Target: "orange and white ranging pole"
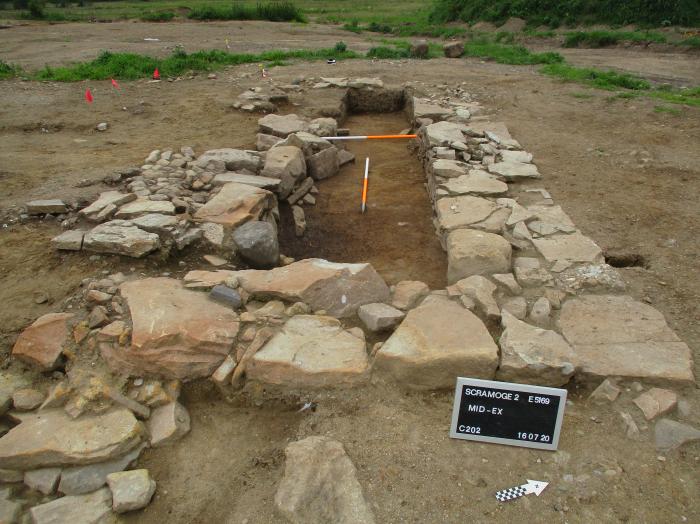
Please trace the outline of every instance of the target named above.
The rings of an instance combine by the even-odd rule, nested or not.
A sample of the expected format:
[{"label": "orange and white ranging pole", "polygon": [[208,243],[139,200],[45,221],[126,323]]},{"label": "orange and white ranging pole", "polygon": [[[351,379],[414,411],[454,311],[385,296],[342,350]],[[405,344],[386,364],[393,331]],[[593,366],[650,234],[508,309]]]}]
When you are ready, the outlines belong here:
[{"label": "orange and white ranging pole", "polygon": [[359,136],[361,135],[353,136],[345,136],[325,137],[321,137],[322,139],[332,141],[330,140],[335,140],[339,141],[344,140],[368,140],[391,139],[408,139],[415,138],[418,136],[415,134],[408,134],[404,135],[375,135]]},{"label": "orange and white ranging pole", "polygon": [[369,157],[366,158],[364,177],[362,195],[361,212],[364,213],[366,209],[366,204],[368,184]]}]

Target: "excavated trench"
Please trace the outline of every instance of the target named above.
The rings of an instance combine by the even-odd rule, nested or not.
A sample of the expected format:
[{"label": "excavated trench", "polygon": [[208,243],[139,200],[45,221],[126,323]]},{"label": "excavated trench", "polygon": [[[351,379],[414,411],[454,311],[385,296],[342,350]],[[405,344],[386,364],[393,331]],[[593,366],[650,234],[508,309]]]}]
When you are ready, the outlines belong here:
[{"label": "excavated trench", "polygon": [[[446,286],[446,256],[441,247],[432,222],[432,208],[424,186],[425,179],[421,163],[408,146],[409,140],[346,141],[347,149],[356,155],[355,162],[343,167],[337,176],[317,182],[319,193],[314,206],[305,206],[307,229],[303,237],[296,238],[290,207],[285,204],[281,206],[280,243],[282,252],[297,259],[317,257],[339,262],[370,262],[390,285],[402,280],[421,280],[435,290]],[[409,126],[403,112],[351,114],[343,124],[354,135],[396,134]],[[360,209],[365,157],[370,158],[370,167],[367,211],[363,215]]]}]

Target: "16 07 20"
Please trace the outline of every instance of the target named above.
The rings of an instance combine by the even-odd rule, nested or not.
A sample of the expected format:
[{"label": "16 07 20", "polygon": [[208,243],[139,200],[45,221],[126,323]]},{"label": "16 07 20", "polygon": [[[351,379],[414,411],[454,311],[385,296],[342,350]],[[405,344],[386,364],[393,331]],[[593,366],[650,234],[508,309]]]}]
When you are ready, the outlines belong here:
[{"label": "16 07 20", "polygon": [[518,432],[517,436],[519,439],[528,441],[539,442],[550,442],[551,440],[550,435],[544,434],[535,433],[527,432]]}]

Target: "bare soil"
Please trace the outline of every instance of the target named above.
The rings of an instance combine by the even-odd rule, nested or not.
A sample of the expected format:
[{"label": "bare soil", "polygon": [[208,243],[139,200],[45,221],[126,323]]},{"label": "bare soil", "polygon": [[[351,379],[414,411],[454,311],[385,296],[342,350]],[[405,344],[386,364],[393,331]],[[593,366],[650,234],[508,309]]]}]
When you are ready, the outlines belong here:
[{"label": "bare soil", "polygon": [[[452,393],[408,393],[374,384],[363,390],[325,393],[299,399],[226,402],[207,383],[187,385],[182,397],[193,419],[191,433],[172,447],[146,451],[141,464],[151,470],[159,485],[154,501],[145,511],[125,517],[132,522],[281,522],[274,512],[273,496],[284,469],[283,451],[288,442],[316,433],[343,441],[379,522],[700,522],[698,496],[700,444],[692,444],[660,458],[653,446],[653,430],[630,401],[636,395],[628,389],[611,407],[587,402],[588,389],[572,383],[560,445],[556,453],[456,441],[448,438]],[[647,266],[621,269],[632,296],[652,302],[700,360],[700,280],[697,275],[700,225],[697,197],[700,192],[700,110],[683,107],[681,116],[654,112],[655,100],[611,100],[610,94],[544,78],[534,68],[505,66],[473,60],[439,60],[427,61],[349,61],[337,65],[299,64],[272,70],[272,78],[284,83],[301,76],[381,76],[388,84],[414,83],[418,88],[436,92],[438,84],[461,85],[499,119],[534,157],[544,177],[542,183],[582,230],[612,254],[642,254]],[[0,91],[0,217],[7,217],[26,201],[39,197],[88,198],[105,188],[99,180],[116,168],[140,164],[151,149],[192,145],[198,151],[219,147],[253,147],[257,117],[234,112],[229,107],[242,88],[261,84],[252,65],[222,71],[216,80],[196,79],[150,84],[144,81],[125,83],[120,96],[105,82],[90,82],[97,100],[90,108],[81,99],[86,84],[44,84],[15,81],[3,82]],[[358,164],[321,185],[318,206],[309,211],[308,251],[351,259],[364,253],[390,276],[389,257],[402,265],[391,281],[411,275],[439,287],[439,261],[426,216],[428,202],[419,203],[420,180],[414,174],[415,162],[400,145],[369,152],[377,161],[370,188],[370,211],[364,216],[357,214],[360,163],[368,151],[357,145]],[[121,260],[109,256],[93,263],[81,255],[58,255],[46,245],[59,226],[34,222],[0,228],[0,341],[6,354],[19,330],[43,312],[57,309],[83,278],[105,271],[176,272],[203,266],[199,253],[189,253],[184,269],[170,262]],[[3,30],[0,55],[14,61],[8,50],[19,30],[34,35],[23,42],[26,64],[84,59],[79,42],[65,49],[52,45],[32,59],[32,50],[55,25]],[[140,41],[146,35],[142,23],[100,26],[76,25],[74,31],[98,31],[114,35],[93,45],[90,57],[116,39]],[[528,477],[552,482],[541,496],[498,505],[493,496],[496,490],[523,483]],[[243,23],[239,37],[261,48],[290,28],[274,25],[274,32]],[[682,421],[700,427],[700,395],[693,389],[680,392],[688,405]],[[619,411],[630,412],[642,429],[640,440],[627,439]],[[664,58],[650,53],[644,67],[652,74],[668,67]],[[326,28],[307,27],[303,37],[339,39]],[[194,33],[178,37],[189,48],[202,43]],[[386,260],[367,249],[373,241],[388,251]],[[382,114],[376,125],[398,124],[400,117]],[[159,31],[176,31],[192,24],[158,24]],[[317,410],[297,411],[307,399],[317,402]],[[35,304],[35,294],[47,291],[49,304]],[[374,117],[348,122],[373,128]],[[100,134],[93,127],[105,120],[111,127]],[[83,178],[96,181],[90,187],[75,187]],[[288,110],[306,112],[305,103]],[[412,189],[393,195],[403,184]],[[620,60],[615,49],[607,59]],[[584,91],[590,98],[573,97]]]}]

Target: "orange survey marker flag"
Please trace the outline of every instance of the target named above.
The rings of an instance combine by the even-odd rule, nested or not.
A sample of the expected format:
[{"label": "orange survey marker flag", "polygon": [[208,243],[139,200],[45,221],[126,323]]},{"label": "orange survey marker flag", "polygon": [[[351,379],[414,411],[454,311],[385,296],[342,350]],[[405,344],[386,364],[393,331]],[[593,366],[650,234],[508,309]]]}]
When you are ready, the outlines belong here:
[{"label": "orange survey marker flag", "polygon": [[88,87],[85,92],[85,99],[87,103],[92,103],[93,101],[93,96],[90,89]]},{"label": "orange survey marker flag", "polygon": [[160,80],[160,74],[158,68],[156,68],[153,73],[153,79],[156,80]]},{"label": "orange survey marker flag", "polygon": [[120,87],[116,80],[115,79],[111,79],[112,86],[117,89],[118,89],[119,91]]}]

